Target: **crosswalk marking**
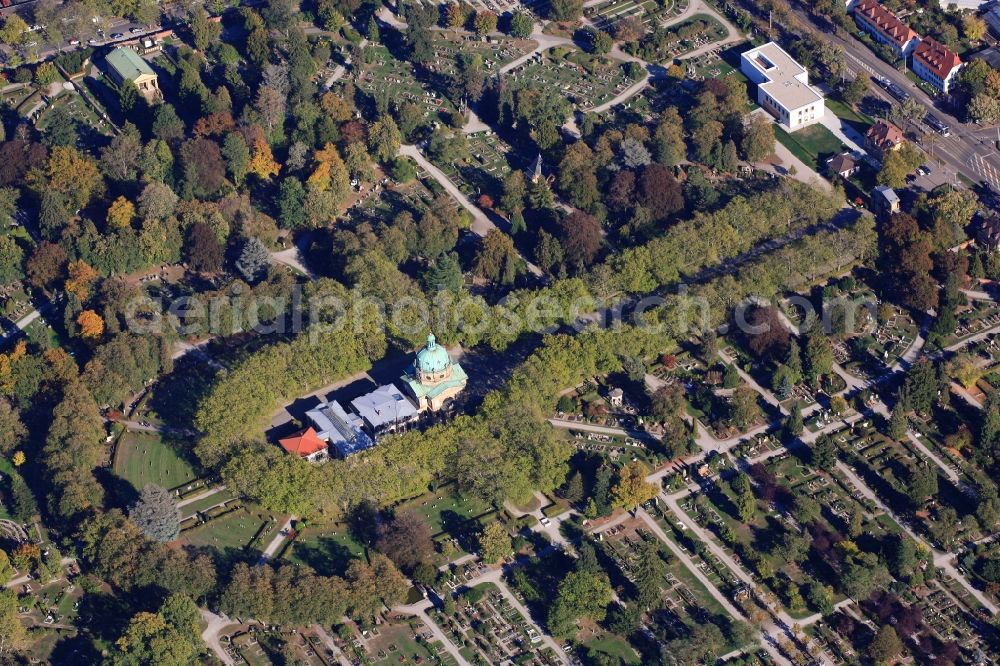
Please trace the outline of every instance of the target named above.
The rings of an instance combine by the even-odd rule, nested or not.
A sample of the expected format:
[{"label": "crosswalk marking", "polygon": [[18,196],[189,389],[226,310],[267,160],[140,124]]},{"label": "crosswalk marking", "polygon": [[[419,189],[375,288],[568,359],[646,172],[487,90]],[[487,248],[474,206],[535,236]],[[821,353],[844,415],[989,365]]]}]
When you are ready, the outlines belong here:
[{"label": "crosswalk marking", "polygon": [[989,159],[983,156],[978,153],[974,153],[972,158],[969,160],[969,164],[989,183],[994,190],[1000,190],[1000,172]]}]

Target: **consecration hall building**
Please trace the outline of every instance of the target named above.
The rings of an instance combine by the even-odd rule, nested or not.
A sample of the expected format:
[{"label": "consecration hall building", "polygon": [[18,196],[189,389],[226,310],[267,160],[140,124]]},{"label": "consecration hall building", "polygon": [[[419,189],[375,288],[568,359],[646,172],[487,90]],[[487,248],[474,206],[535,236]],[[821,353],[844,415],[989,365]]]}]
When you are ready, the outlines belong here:
[{"label": "consecration hall building", "polygon": [[414,360],[397,382],[382,385],[370,392],[352,400],[345,406],[335,400],[319,404],[305,414],[311,425],[298,434],[279,440],[279,444],[288,452],[314,462],[323,460],[332,455],[345,458],[355,453],[373,447],[382,435],[404,431],[426,413],[445,410],[466,387],[468,377],[461,365],[451,357],[446,348],[438,344],[434,336],[429,335],[425,346],[416,353]]}]

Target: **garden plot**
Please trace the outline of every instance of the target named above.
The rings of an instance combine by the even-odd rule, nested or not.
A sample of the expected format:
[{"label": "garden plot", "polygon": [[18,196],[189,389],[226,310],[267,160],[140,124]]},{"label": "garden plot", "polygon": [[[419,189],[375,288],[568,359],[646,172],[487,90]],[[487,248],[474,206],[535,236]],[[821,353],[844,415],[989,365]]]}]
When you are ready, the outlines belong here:
[{"label": "garden plot", "polygon": [[355,640],[353,648],[358,663],[364,663],[376,666],[414,666],[418,664],[437,663],[447,666],[455,666],[456,662],[440,642],[434,639],[434,634],[421,620],[392,614],[386,621],[368,632],[364,641]]},{"label": "garden plot", "polygon": [[352,537],[345,525],[335,524],[327,526],[308,526],[302,529],[290,546],[283,554],[283,558],[293,563],[310,567],[323,576],[343,575],[351,561],[365,556],[366,548]]},{"label": "garden plot", "polygon": [[477,55],[481,57],[483,68],[488,78],[505,65],[534,50],[537,46],[537,41],[502,37],[490,37],[484,40],[464,32],[436,32],[433,43],[434,57],[432,69],[440,74],[451,75],[456,72],[456,58],[460,55]]},{"label": "garden plot", "polygon": [[[788,539],[804,539],[807,544],[812,542],[809,530],[813,529],[835,533],[845,533],[854,515],[860,516],[865,534],[876,535],[884,532],[875,519],[867,517],[866,508],[857,503],[851,488],[836,475],[818,471],[804,465],[798,458],[784,454],[771,459],[766,465],[752,465],[749,472],[756,501],[752,516],[741,515],[739,500],[731,482],[718,480],[704,492],[682,502],[680,507],[697,522],[714,533],[724,549],[730,552],[733,560],[763,579],[793,617],[805,617],[817,609],[807,606],[803,597],[809,585],[816,581],[809,566],[810,558],[807,553],[790,560],[782,544]],[[800,525],[792,516],[793,510],[807,499],[819,510],[810,523]]]},{"label": "garden plot", "polygon": [[[962,513],[961,505],[966,504],[969,499],[940,473],[936,465],[930,463],[905,440],[902,444],[894,442],[880,433],[866,430],[861,433],[846,434],[834,438],[864,481],[885,503],[908,515],[912,513],[914,525],[927,534],[932,541],[957,542],[977,539],[981,536],[977,524],[956,520],[950,533],[943,529],[943,510],[953,508]],[[911,486],[910,475],[921,468],[931,469],[937,476],[937,490],[929,500],[914,506],[906,490]]]},{"label": "garden plot", "polygon": [[969,611],[979,605],[975,602],[971,605],[956,597],[954,593],[945,587],[939,579],[930,583],[933,592],[917,601],[917,605],[922,610],[924,623],[929,626],[941,641],[957,640],[961,647],[971,653],[982,650],[987,654],[991,651],[982,634],[973,624],[978,624]]},{"label": "garden plot", "polygon": [[[390,225],[399,213],[406,210],[416,213],[426,210],[434,199],[435,192],[443,193],[442,189],[421,169],[417,174],[417,178],[407,183],[393,183],[379,184],[365,192],[347,211],[355,222],[382,222]],[[448,197],[449,204],[455,209],[459,209],[459,203]]]},{"label": "garden plot", "polygon": [[953,334],[947,337],[942,346],[949,346],[994,327],[1000,325],[1000,306],[990,301],[974,301],[970,307],[959,312],[957,317],[958,323],[956,329]]},{"label": "garden plot", "polygon": [[87,127],[102,135],[111,135],[111,130],[107,123],[96,115],[92,108],[86,104],[80,94],[74,93],[65,93],[56,98],[51,104],[40,113],[36,127],[43,133],[47,128],[55,110],[61,108],[65,108],[71,118],[75,121],[78,126]]},{"label": "garden plot", "polygon": [[[705,612],[715,615],[727,613],[724,609],[690,573],[677,558],[669,555],[667,574],[661,585],[661,596],[663,607],[671,611],[677,621],[684,622],[688,620],[697,621],[704,618]],[[645,523],[638,519],[631,519],[601,534],[604,552],[610,556],[625,576],[633,580],[633,573],[638,561],[640,545],[644,542],[651,542],[662,545],[654,535],[644,529]]]},{"label": "garden plot", "polygon": [[712,585],[732,599],[742,587],[741,583],[724,562],[720,560],[707,549],[697,546],[698,541],[674,515],[658,500],[648,508],[650,514],[676,546],[688,556],[708,579]]},{"label": "garden plot", "polygon": [[555,46],[542,54],[537,54],[534,59],[512,70],[509,75],[512,80],[535,85],[546,91],[558,91],[579,109],[585,109],[597,106],[609,101],[626,89],[631,84],[625,75],[622,62],[610,58],[591,55],[578,50]]},{"label": "garden plot", "polygon": [[116,473],[130,483],[139,492],[147,484],[155,484],[169,490],[179,489],[198,477],[191,465],[172,447],[154,433],[124,432],[117,444],[113,468]]},{"label": "garden plot", "polygon": [[453,164],[436,164],[459,188],[466,195],[474,198],[484,194],[496,201],[502,193],[502,184],[505,177],[515,168],[525,168],[529,161],[515,154],[510,146],[490,130],[467,135],[469,159]]},{"label": "garden plot", "polygon": [[631,54],[636,55],[649,62],[667,63],[686,54],[724,39],[728,34],[726,28],[713,16],[701,13],[669,27],[657,27],[642,37],[637,43],[629,44],[626,50]]},{"label": "garden plot", "polygon": [[597,28],[610,32],[618,22],[628,18],[637,18],[649,29],[659,26],[686,11],[689,4],[688,0],[681,0],[677,2],[667,2],[665,7],[655,0],[638,1],[634,0],[610,0],[587,8],[584,13],[594,24]]},{"label": "garden plot", "polygon": [[416,78],[415,69],[411,64],[400,61],[393,57],[386,47],[379,45],[368,46],[371,61],[363,66],[357,81],[358,88],[370,94],[374,94],[376,90],[387,90],[389,99],[395,103],[410,101],[422,107],[426,114],[433,115],[444,112],[452,112],[456,108],[439,92],[431,90]]},{"label": "garden plot", "polygon": [[515,0],[472,0],[472,4],[477,7],[485,9],[499,15],[509,12],[513,12],[519,9],[521,4]]},{"label": "garden plot", "polygon": [[734,68],[724,61],[721,56],[722,47],[707,52],[689,59],[684,60],[688,77],[699,81],[712,78],[722,78],[735,71]]},{"label": "garden plot", "polygon": [[459,596],[453,613],[435,612],[434,620],[449,636],[452,641],[463,653],[471,653],[491,664],[506,663],[511,660],[515,663],[542,666],[561,663],[543,641],[541,631],[518,611],[493,583],[485,583],[464,590]]}]

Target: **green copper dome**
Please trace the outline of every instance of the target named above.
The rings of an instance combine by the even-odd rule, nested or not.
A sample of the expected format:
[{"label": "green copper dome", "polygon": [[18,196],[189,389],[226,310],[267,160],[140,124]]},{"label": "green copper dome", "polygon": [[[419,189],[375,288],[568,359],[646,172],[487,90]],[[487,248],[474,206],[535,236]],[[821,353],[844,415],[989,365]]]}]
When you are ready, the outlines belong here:
[{"label": "green copper dome", "polygon": [[451,360],[446,349],[442,346],[436,344],[435,336],[431,333],[428,337],[426,346],[417,353],[416,360],[416,366],[418,370],[424,373],[435,373],[445,371],[451,364]]}]

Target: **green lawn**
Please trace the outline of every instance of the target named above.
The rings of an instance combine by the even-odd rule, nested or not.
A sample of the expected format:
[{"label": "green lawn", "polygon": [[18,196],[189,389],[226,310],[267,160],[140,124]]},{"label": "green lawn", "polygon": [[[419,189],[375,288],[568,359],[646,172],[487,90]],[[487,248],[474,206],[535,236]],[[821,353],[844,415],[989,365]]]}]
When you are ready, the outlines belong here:
[{"label": "green lawn", "polygon": [[797,157],[809,166],[813,167],[817,172],[822,172],[825,160],[842,151],[843,147],[841,140],[822,124],[814,124],[796,131],[790,134],[780,127],[775,126],[776,138]]},{"label": "green lawn", "polygon": [[338,525],[331,527],[307,527],[285,552],[284,558],[297,564],[308,565],[322,575],[342,575],[351,560],[364,557],[365,548],[352,537],[344,526]]},{"label": "green lawn", "polygon": [[[183,532],[181,539],[189,544],[196,546],[207,546],[222,550],[231,549],[241,550],[250,543],[262,525],[272,522],[269,516],[252,512],[244,508],[231,512],[197,527]],[[279,521],[273,521],[274,527],[254,543],[253,550],[262,550],[276,533]]]},{"label": "green lawn", "polygon": [[609,635],[602,638],[589,641],[583,645],[585,648],[603,653],[618,659],[627,664],[641,664],[640,660],[636,653],[626,641],[615,636]]},{"label": "green lawn", "polygon": [[826,108],[831,111],[840,118],[853,124],[855,123],[869,126],[874,124],[874,119],[866,114],[855,111],[839,100],[832,98],[826,98],[825,101]]},{"label": "green lawn", "polygon": [[435,535],[448,530],[459,524],[489,512],[492,508],[476,498],[464,496],[447,488],[434,494],[422,496],[399,507],[400,510],[414,510],[424,517],[427,522],[431,525],[432,531]]},{"label": "green lawn", "polygon": [[224,502],[229,500],[234,499],[234,495],[225,489],[202,499],[192,502],[181,507],[183,517],[191,516],[200,511],[204,511]]},{"label": "green lawn", "polygon": [[157,435],[149,433],[125,432],[119,441],[114,463],[114,472],[131,483],[137,490],[141,490],[146,484],[151,483],[169,489],[173,489],[196,479],[197,475],[191,465]]}]

